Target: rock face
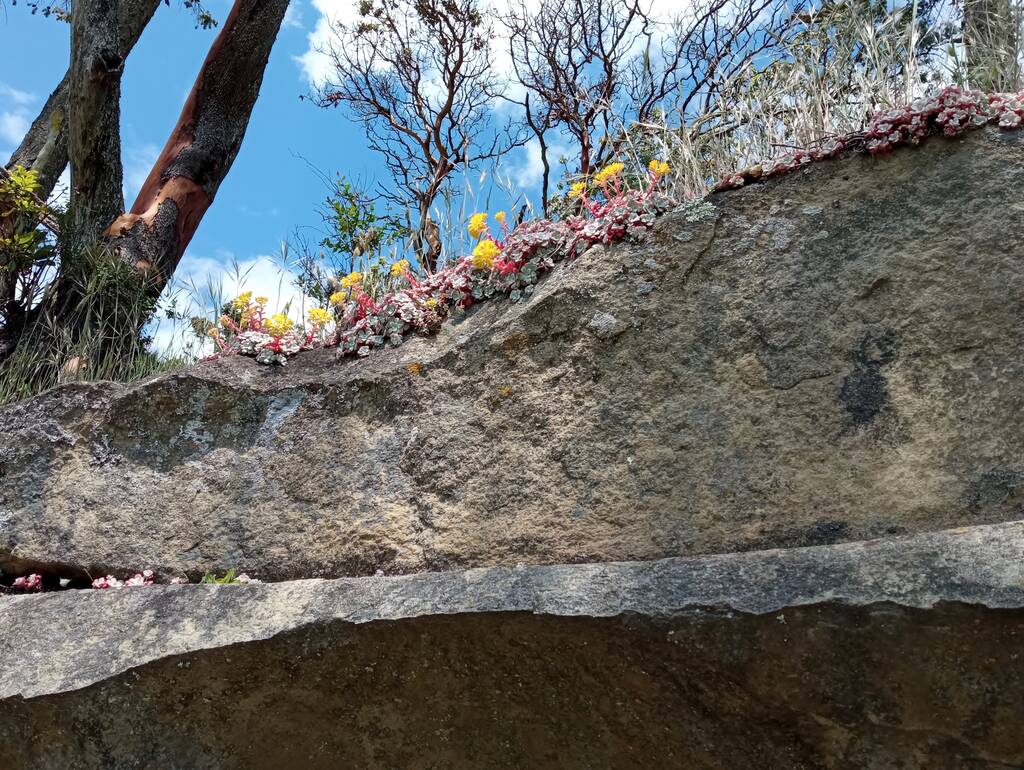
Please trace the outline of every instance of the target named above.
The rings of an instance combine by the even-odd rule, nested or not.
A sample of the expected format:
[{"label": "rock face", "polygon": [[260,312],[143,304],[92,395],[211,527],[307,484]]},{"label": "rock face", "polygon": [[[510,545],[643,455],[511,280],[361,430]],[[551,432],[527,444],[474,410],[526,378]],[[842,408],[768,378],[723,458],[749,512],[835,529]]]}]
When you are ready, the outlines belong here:
[{"label": "rock face", "polygon": [[283,369],[262,367],[245,358],[212,362],[129,386],[104,383],[62,387],[0,412],[0,570],[23,572],[35,563],[70,576],[151,568],[192,575],[235,567],[267,579],[395,573],[480,566],[644,559],[847,541],[1019,518],[1024,504],[1024,277],[1019,244],[1024,241],[1024,206],[1011,191],[1024,188],[1024,143],[1018,134],[992,131],[879,157],[854,157],[815,165],[793,177],[712,198],[713,216],[691,223],[686,211],[663,217],[648,243],[597,250],[556,270],[527,304],[483,304],[439,334],[358,360],[336,361],[331,350],[302,355]]},{"label": "rock face", "polygon": [[[1024,143],[1019,134],[979,132],[962,141],[932,140],[918,150],[818,164],[792,177],[712,198],[712,212],[689,206],[661,219],[647,243],[595,250],[555,270],[526,304],[483,304],[433,338],[341,363],[330,350],[304,354],[281,370],[236,357],[130,385],[66,385],[0,412],[0,766],[3,770],[307,768],[627,768],[949,770],[1024,767],[1024,520],[1024,446],[1024,272],[1019,268],[1024,229]],[[9,595],[3,585],[30,569],[80,586],[91,572],[124,576],[147,566],[167,576],[242,569],[272,583],[231,586],[187,585]]]},{"label": "rock face", "polygon": [[478,569],[395,577],[306,580],[247,586],[172,586],[17,597],[0,603],[0,767],[15,769],[240,768],[770,768],[900,768],[910,770],[1019,767],[1024,761],[1024,654],[1024,522],[869,542],[650,562]]}]

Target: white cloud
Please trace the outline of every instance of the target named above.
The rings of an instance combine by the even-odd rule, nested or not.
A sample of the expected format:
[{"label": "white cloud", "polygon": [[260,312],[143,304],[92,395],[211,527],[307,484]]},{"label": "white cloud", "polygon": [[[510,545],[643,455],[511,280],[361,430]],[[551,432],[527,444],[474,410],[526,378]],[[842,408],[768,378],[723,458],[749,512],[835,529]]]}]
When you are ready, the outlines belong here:
[{"label": "white cloud", "polygon": [[[334,73],[330,58],[324,51],[328,50],[333,37],[332,27],[338,23],[349,24],[359,20],[358,3],[354,0],[312,0],[312,5],[318,15],[314,29],[307,35],[308,49],[295,59],[299,64],[308,83],[315,86],[322,83]],[[495,36],[488,51],[493,71],[500,77],[508,80],[508,96],[520,101],[524,94],[524,88],[515,81],[507,37],[504,33],[504,28],[498,19],[509,10],[509,0],[492,0],[489,4],[485,1],[489,16],[494,20],[493,29]],[[656,33],[667,35],[670,31],[669,22],[691,8],[690,0],[648,0],[647,6],[651,17],[657,24]],[[497,100],[494,105],[496,110],[508,109],[508,101]],[[539,0],[528,0],[527,8],[531,10],[539,6]],[[637,54],[642,53],[643,41],[638,39],[635,44]]]},{"label": "white cloud", "polygon": [[678,0],[648,0],[649,13],[652,18],[659,21],[669,21],[682,15],[692,10],[692,3]]},{"label": "white cloud", "polygon": [[34,102],[36,98],[34,94],[20,90],[10,86],[4,82],[0,82],[0,98],[16,105],[28,105]]},{"label": "white cloud", "polygon": [[19,144],[24,137],[30,126],[30,120],[26,111],[19,109],[15,109],[17,110],[0,112],[0,138],[16,145]]},{"label": "white cloud", "polygon": [[165,317],[158,315],[143,332],[151,338],[150,349],[159,356],[168,357],[183,355],[190,358],[194,356],[201,357],[212,353],[212,343],[199,341],[189,332],[187,324],[170,320]]},{"label": "white cloud", "polygon": [[[327,80],[334,72],[330,57],[327,53],[334,38],[333,28],[339,24],[353,24],[359,20],[358,3],[354,0],[312,0],[312,5],[319,15],[314,30],[307,35],[308,49],[300,56],[295,57],[310,85],[315,86]],[[488,52],[495,72],[501,76],[509,78],[511,87],[519,87],[511,82],[512,68],[506,39],[500,35],[502,26],[495,21],[494,30],[498,34]],[[508,6],[508,0],[498,0],[490,6],[495,15],[499,9],[503,12]],[[517,90],[516,95],[521,96]]]},{"label": "white cloud", "polygon": [[282,265],[279,259],[263,255],[240,261],[232,261],[229,254],[226,260],[185,254],[175,274],[175,281],[188,282],[207,294],[199,299],[208,303],[211,299],[210,289],[227,301],[246,291],[252,291],[255,295],[269,298],[268,307],[269,312],[282,312],[286,309],[298,319],[310,303],[295,287],[296,274],[290,265]]},{"label": "white cloud", "polygon": [[157,145],[150,143],[128,147],[123,153],[124,172],[123,177],[123,188],[126,205],[130,207],[149,174],[159,155],[160,149]]},{"label": "white cloud", "polygon": [[287,9],[282,24],[286,28],[292,28],[303,29],[302,19],[302,15],[299,4],[296,0],[292,0]]},{"label": "white cloud", "polygon": [[333,72],[331,61],[327,53],[334,35],[332,26],[339,23],[346,24],[359,20],[358,5],[354,0],[312,0],[312,5],[319,15],[313,31],[307,35],[308,46],[306,52],[296,58],[309,84],[315,86],[327,80]]},{"label": "white cloud", "polygon": [[[503,165],[502,172],[523,192],[538,188],[543,178],[543,163],[540,145],[538,139],[532,139],[522,148],[518,151],[517,156]],[[551,169],[551,184],[561,178],[561,169],[558,163],[559,157],[564,155],[572,156],[572,149],[567,145],[555,142],[548,145],[548,159]]]},{"label": "white cloud", "polygon": [[20,144],[31,124],[32,116],[28,108],[35,100],[35,95],[20,90],[0,81],[0,141],[8,142],[16,146]]}]

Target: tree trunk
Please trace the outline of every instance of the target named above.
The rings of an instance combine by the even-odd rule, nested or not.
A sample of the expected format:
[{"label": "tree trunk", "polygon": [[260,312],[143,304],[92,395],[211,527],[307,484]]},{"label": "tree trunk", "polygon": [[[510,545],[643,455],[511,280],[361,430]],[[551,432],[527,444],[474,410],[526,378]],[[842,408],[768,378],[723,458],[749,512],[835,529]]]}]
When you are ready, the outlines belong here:
[{"label": "tree trunk", "polygon": [[440,236],[440,229],[430,216],[430,207],[436,194],[428,191],[421,196],[418,207],[418,222],[416,228],[412,234],[411,243],[418,262],[430,273],[436,272],[443,249],[443,245]]},{"label": "tree trunk", "polygon": [[[69,161],[68,138],[68,102],[71,75],[70,68],[48,99],[19,146],[14,152],[6,166],[9,170],[17,165],[38,171],[41,188],[40,195],[44,200],[50,196],[61,174]],[[156,10],[161,0],[121,0],[118,11],[118,45],[121,58],[126,59]]]},{"label": "tree trunk", "polygon": [[138,335],[238,152],[262,82],[265,67],[289,0],[236,0],[228,18],[211,47],[174,130],[129,213],[121,215],[121,166],[119,153],[117,101],[123,57],[114,42],[125,38],[107,33],[118,12],[118,0],[75,0],[72,30],[72,64],[69,76],[69,146],[72,164],[72,204],[82,234],[103,233],[105,248],[65,248],[58,273],[16,338],[0,339],[0,396],[35,392],[64,378],[88,375],[120,376],[112,361],[124,369],[144,349]]},{"label": "tree trunk", "polygon": [[[7,164],[8,169],[20,166],[37,172],[40,188],[37,194],[44,200],[50,197],[62,173],[69,163],[69,115],[72,72],[70,67],[46,102],[19,146],[14,152]],[[0,328],[0,364],[4,361],[16,348],[27,325],[43,315],[41,306],[23,308],[11,297],[17,280],[15,276],[0,272],[0,296],[9,299],[4,310],[4,322]],[[121,60],[128,56],[155,12],[161,0],[121,0],[117,7],[117,29],[116,42]],[[119,156],[113,166],[114,170],[122,168]],[[117,201],[121,197],[118,188]],[[48,299],[50,306],[54,300]]]},{"label": "tree trunk", "polygon": [[288,0],[235,0],[230,14],[213,43],[177,123],[130,211],[114,220],[106,232],[117,255],[144,275],[150,296],[157,297],[165,287],[239,151],[260,88],[269,55],[288,5]]},{"label": "tree trunk", "polygon": [[120,140],[120,88],[124,62],[118,42],[117,28],[119,0],[75,0],[72,6],[71,58],[69,104],[69,139],[71,166],[71,196],[70,207],[76,242],[87,242],[96,238],[107,224],[123,210],[121,149]]},{"label": "tree trunk", "polygon": [[589,176],[591,168],[591,156],[590,135],[584,128],[581,132],[580,139],[581,146],[580,167],[581,176],[585,178]]},{"label": "tree trunk", "polygon": [[542,202],[543,214],[546,219],[549,215],[549,193],[550,167],[545,133],[547,126],[547,121],[542,125],[537,123],[532,114],[529,93],[524,101],[526,123],[538,139],[543,170],[542,175]]}]

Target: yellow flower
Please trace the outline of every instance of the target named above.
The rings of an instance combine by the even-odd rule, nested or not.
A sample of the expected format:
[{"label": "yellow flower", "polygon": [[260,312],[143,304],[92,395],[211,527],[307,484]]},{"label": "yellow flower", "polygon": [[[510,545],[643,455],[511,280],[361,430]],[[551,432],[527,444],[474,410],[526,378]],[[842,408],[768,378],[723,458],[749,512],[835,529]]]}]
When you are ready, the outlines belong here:
[{"label": "yellow flower", "polygon": [[472,237],[478,239],[483,235],[487,228],[486,221],[489,216],[485,213],[476,213],[471,216],[467,230]]},{"label": "yellow flower", "polygon": [[362,279],[362,273],[354,271],[341,279],[339,284],[345,289],[349,289],[360,283]]},{"label": "yellow flower", "polygon": [[586,181],[578,181],[571,186],[567,196],[571,199],[582,197],[586,191],[587,185]]},{"label": "yellow flower", "polygon": [[257,305],[264,306],[269,302],[269,298],[261,296],[260,297],[256,297],[255,301]]},{"label": "yellow flower", "polygon": [[620,162],[616,162],[608,165],[595,174],[594,181],[598,186],[604,186],[610,181],[621,173],[624,169],[624,164]]},{"label": "yellow flower", "polygon": [[500,224],[504,224],[506,220],[507,216],[506,211],[500,211],[495,214],[495,220]]},{"label": "yellow flower", "polygon": [[344,291],[340,291],[332,294],[329,298],[330,303],[336,305],[340,305],[344,303],[346,299],[346,295]]},{"label": "yellow flower", "polygon": [[318,327],[324,327],[331,319],[331,315],[327,310],[320,308],[313,308],[308,313],[308,318],[311,324]]},{"label": "yellow flower", "polygon": [[437,306],[438,303],[436,299],[431,297],[427,299],[426,298],[425,303],[427,306],[432,308]]},{"label": "yellow flower", "polygon": [[472,259],[473,267],[479,270],[490,270],[493,266],[494,259],[500,254],[500,250],[496,243],[491,239],[486,239],[477,244],[473,252]]},{"label": "yellow flower", "polygon": [[390,271],[392,277],[399,277],[408,272],[410,268],[410,262],[406,259],[402,259],[392,265]]},{"label": "yellow flower", "polygon": [[667,162],[654,159],[649,164],[649,170],[658,178],[659,178],[669,173],[672,170]]},{"label": "yellow flower", "polygon": [[211,338],[216,338],[219,336],[219,332],[216,326],[212,326],[207,333]]},{"label": "yellow flower", "polygon": [[227,315],[222,315],[219,320],[220,325],[226,330],[230,328],[233,323],[233,319]]},{"label": "yellow flower", "polygon": [[265,331],[273,336],[278,337],[282,336],[290,330],[293,324],[286,314],[282,313],[276,313],[264,321]]},{"label": "yellow flower", "polygon": [[241,294],[232,301],[233,309],[241,311],[247,309],[251,303],[252,295],[252,291],[248,291]]}]

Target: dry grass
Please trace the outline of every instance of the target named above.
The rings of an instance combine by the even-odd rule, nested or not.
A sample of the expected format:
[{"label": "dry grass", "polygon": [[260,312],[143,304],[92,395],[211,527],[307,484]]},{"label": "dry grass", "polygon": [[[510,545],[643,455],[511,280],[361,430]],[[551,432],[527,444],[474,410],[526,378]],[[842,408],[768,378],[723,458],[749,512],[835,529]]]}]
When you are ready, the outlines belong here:
[{"label": "dry grass", "polygon": [[908,103],[945,85],[963,81],[964,73],[957,60],[957,43],[949,25],[956,10],[950,5],[935,9],[932,24],[922,25],[916,2],[887,11],[869,3],[838,3],[794,19],[778,49],[782,53],[772,62],[753,62],[730,82],[719,84],[719,97],[705,114],[684,116],[665,114],[661,122],[620,127],[626,138],[622,154],[638,169],[652,157],[667,159],[673,168],[673,194],[682,200],[702,196],[726,173],[776,156],[786,149],[812,147],[829,137],[860,130],[874,111]]}]

